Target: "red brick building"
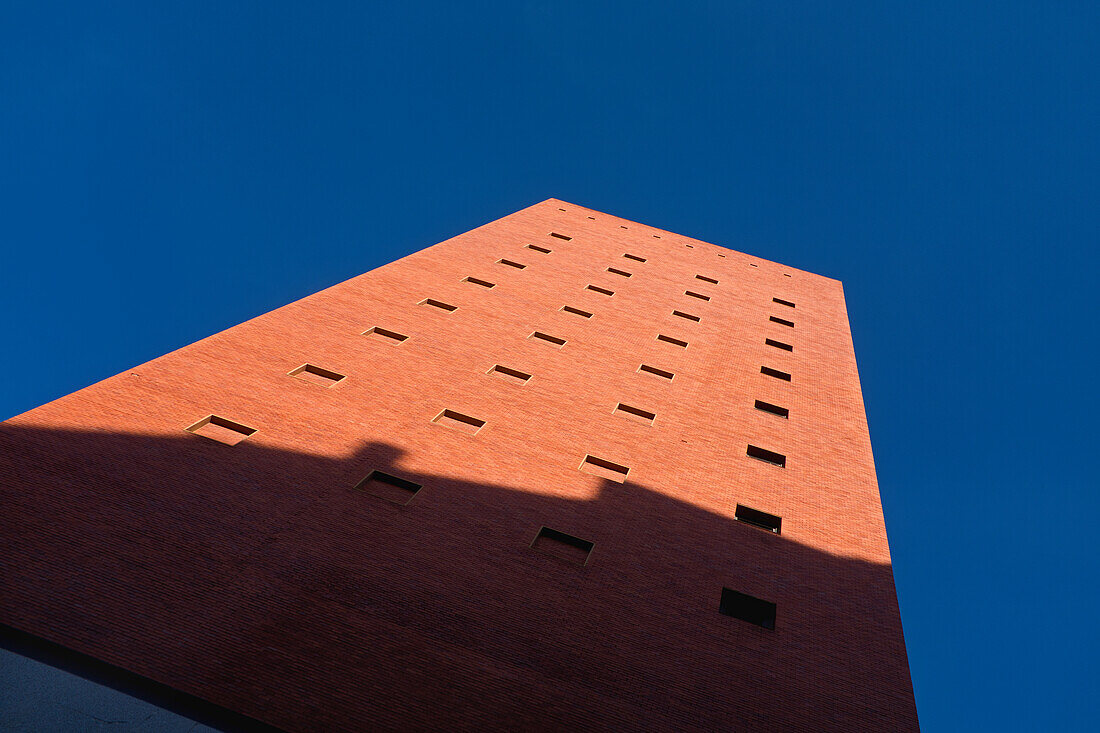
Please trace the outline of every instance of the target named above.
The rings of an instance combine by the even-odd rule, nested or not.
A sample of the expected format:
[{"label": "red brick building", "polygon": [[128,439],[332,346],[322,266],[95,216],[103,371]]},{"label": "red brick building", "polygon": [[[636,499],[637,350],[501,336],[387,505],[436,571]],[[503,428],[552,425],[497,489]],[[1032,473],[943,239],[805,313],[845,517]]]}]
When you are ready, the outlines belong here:
[{"label": "red brick building", "polygon": [[551,199],[354,278],[12,419],[0,425],[0,482],[5,518],[0,528],[0,623],[265,723],[290,730],[344,729],[912,730],[917,720],[855,358],[840,282]]}]

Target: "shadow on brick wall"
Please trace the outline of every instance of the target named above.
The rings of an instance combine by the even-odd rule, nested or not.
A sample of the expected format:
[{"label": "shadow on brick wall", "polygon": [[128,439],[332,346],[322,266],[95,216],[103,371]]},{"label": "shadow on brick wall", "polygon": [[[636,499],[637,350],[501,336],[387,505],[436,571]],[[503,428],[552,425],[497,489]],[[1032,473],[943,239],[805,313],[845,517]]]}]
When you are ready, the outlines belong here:
[{"label": "shadow on brick wall", "polygon": [[[677,500],[652,486],[604,481],[596,494],[581,501],[405,470],[398,447],[372,442],[344,459],[277,451],[246,441],[231,447],[196,436],[159,437],[0,425],[0,490],[6,517],[0,528],[0,615],[6,646],[226,730],[269,725],[292,730],[539,729],[907,730],[917,723],[890,566],[833,555]],[[770,630],[718,613],[723,587],[777,603],[775,629]],[[595,543],[585,565],[563,556],[531,546],[541,526]],[[374,469],[423,487],[404,506],[355,486]],[[380,486],[402,502],[409,487]]]}]

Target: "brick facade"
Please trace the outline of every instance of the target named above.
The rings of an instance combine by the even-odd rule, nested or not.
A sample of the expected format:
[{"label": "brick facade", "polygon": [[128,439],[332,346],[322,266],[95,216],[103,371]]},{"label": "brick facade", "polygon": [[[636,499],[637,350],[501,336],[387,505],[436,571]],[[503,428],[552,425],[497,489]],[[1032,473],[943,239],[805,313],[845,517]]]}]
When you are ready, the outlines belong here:
[{"label": "brick facade", "polygon": [[[0,489],[7,519],[0,526],[0,622],[278,727],[293,730],[343,729],[914,730],[917,721],[860,386],[840,282],[556,200],[548,200],[237,326],[0,424]],[[776,604],[774,630],[718,613],[723,587]],[[779,535],[734,519],[738,503],[783,518]],[[537,535],[542,527],[594,544],[586,550]],[[786,457],[784,468],[746,455],[750,444]],[[790,410],[787,418],[753,407],[756,400]],[[790,381],[761,373],[761,366],[792,375]],[[366,481],[373,470],[400,481]]]}]

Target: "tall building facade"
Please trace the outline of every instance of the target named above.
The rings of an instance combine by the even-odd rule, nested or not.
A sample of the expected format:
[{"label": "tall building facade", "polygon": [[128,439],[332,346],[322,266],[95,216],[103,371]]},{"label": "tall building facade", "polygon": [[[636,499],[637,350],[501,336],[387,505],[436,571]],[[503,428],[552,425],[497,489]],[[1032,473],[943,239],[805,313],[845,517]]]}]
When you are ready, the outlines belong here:
[{"label": "tall building facade", "polygon": [[271,312],[7,421],[0,426],[0,489],[6,516],[0,528],[0,623],[270,725],[289,730],[533,729],[726,730],[912,730],[917,719],[853,346],[840,282],[557,200],[548,200]]}]

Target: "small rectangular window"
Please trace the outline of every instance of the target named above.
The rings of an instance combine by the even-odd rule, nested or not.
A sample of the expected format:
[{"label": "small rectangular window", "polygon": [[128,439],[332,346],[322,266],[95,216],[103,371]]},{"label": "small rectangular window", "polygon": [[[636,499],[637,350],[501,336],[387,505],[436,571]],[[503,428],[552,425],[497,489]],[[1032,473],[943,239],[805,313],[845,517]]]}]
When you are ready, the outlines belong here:
[{"label": "small rectangular window", "polygon": [[420,305],[424,305],[450,312],[457,310],[457,306],[449,304],[429,298],[427,298],[419,303]]},{"label": "small rectangular window", "polygon": [[545,248],[533,244],[529,244],[525,247],[537,251],[541,253],[548,254],[552,252],[552,250]]},{"label": "small rectangular window", "polygon": [[569,313],[580,316],[584,318],[592,318],[594,314],[583,310],[565,305],[559,310]]},{"label": "small rectangular window", "polygon": [[782,319],[775,316],[770,316],[769,319],[772,322],[780,324],[784,326],[790,327],[794,327],[794,323],[788,320]]},{"label": "small rectangular window", "polygon": [[781,342],[768,338],[765,340],[766,346],[767,345],[787,351],[793,351],[793,347],[792,345]]},{"label": "small rectangular window", "polygon": [[323,387],[332,387],[346,379],[346,376],[311,364],[304,364],[289,372],[288,375]]},{"label": "small rectangular window", "polygon": [[697,274],[695,278],[713,284],[719,284],[718,280],[713,278]]},{"label": "small rectangular window", "polygon": [[764,366],[761,366],[761,372],[762,374],[786,381],[790,382],[792,379],[792,375],[785,372]]},{"label": "small rectangular window", "polygon": [[531,545],[534,549],[547,554],[582,566],[586,564],[594,547],[594,543],[547,527],[541,527]]},{"label": "small rectangular window", "polygon": [[749,263],[749,266],[756,268],[758,268],[758,265],[754,263]]},{"label": "small rectangular window", "polygon": [[528,338],[545,342],[557,348],[563,347],[568,342],[564,339],[560,338],[536,331],[531,334]]},{"label": "small rectangular window", "polygon": [[363,332],[362,335],[374,337],[399,343],[403,342],[409,338],[408,336],[379,327],[374,327]]},{"label": "small rectangular window", "polygon": [[527,266],[523,264],[502,258],[496,263],[512,267],[518,269],[525,269]]},{"label": "small rectangular window", "polygon": [[495,287],[495,283],[494,283],[469,276],[462,281],[467,282],[487,288],[491,288]]},{"label": "small rectangular window", "polygon": [[777,406],[760,400],[755,400],[755,408],[786,419],[789,418],[789,409]]},{"label": "small rectangular window", "polygon": [[652,425],[656,416],[654,413],[621,403],[618,403],[614,411],[615,414],[644,423],[648,425]]},{"label": "small rectangular window", "polygon": [[722,588],[719,613],[729,616],[757,625],[769,630],[774,630],[776,617],[776,604],[762,600],[746,594],[726,588]]},{"label": "small rectangular window", "polygon": [[235,445],[258,431],[255,429],[216,415],[208,415],[184,430],[188,432],[229,445]]},{"label": "small rectangular window", "polygon": [[[662,237],[659,235],[654,234],[653,237],[656,238],[660,239]],[[686,245],[690,247],[692,245]]]},{"label": "small rectangular window", "polygon": [[566,241],[571,241],[573,237],[562,234],[555,232],[550,232],[549,236],[560,239]]},{"label": "small rectangular window", "polygon": [[621,483],[625,482],[630,468],[612,462],[589,455],[586,455],[584,460],[578,470]]},{"label": "small rectangular window", "polygon": [[642,364],[637,371],[649,374],[671,381],[675,376],[673,372],[660,369],[646,364]]},{"label": "small rectangular window", "polygon": [[476,434],[486,423],[485,421],[453,411],[454,410],[445,409],[432,420],[433,423],[457,429],[470,434]]},{"label": "small rectangular window", "polygon": [[789,307],[794,308],[796,307],[795,303],[777,298],[773,296],[773,302]]},{"label": "small rectangular window", "polygon": [[632,277],[632,273],[617,269],[608,266],[607,271],[608,272],[619,275],[627,278]]},{"label": "small rectangular window", "polygon": [[684,348],[688,348],[688,342],[668,336],[661,334],[657,335],[657,340],[665,342]]},{"label": "small rectangular window", "polygon": [[586,289],[603,294],[609,296],[614,296],[614,291],[589,284]]},{"label": "small rectangular window", "polygon": [[765,529],[776,534],[780,533],[782,519],[778,516],[737,504],[735,511],[735,519],[748,524]]},{"label": "small rectangular window", "polygon": [[374,470],[358,483],[354,488],[375,496],[400,505],[407,505],[420,489],[422,485],[380,471]]},{"label": "small rectangular window", "polygon": [[688,248],[694,248],[693,245],[687,244],[685,244],[685,247]]},{"label": "small rectangular window", "polygon": [[747,455],[762,461],[781,467],[785,467],[786,458],[784,455],[752,445],[747,445]]},{"label": "small rectangular window", "polygon": [[487,373],[518,384],[525,384],[532,376],[532,375],[516,370],[498,364],[491,368]]},{"label": "small rectangular window", "polygon": [[643,263],[647,261],[646,258],[641,257],[628,253],[623,255],[623,257],[631,260]]},{"label": "small rectangular window", "polygon": [[684,318],[693,321],[698,322],[702,319],[697,316],[684,312],[677,310],[672,311],[672,315]]},{"label": "small rectangular window", "polygon": [[712,299],[708,296],[691,291],[685,291],[685,295],[696,298],[706,301],[710,301]]}]

